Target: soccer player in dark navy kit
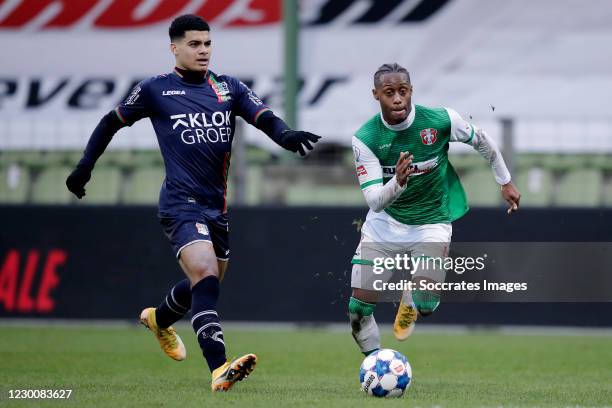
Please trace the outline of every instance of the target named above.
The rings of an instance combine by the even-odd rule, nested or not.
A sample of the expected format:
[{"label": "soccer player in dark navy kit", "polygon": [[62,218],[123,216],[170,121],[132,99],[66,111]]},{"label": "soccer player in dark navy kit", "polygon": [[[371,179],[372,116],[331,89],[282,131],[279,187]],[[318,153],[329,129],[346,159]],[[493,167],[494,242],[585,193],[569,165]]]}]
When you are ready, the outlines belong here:
[{"label": "soccer player in dark navy kit", "polygon": [[174,285],[158,308],[146,308],[141,312],[140,321],[155,334],[164,352],[175,360],[183,360],[187,355],[182,341],[171,326],[191,310],[191,323],[212,375],[212,391],[228,391],[236,382],[245,378],[254,368],[258,358],[252,353],[230,361],[226,359],[224,338],[216,308],[219,295],[219,283],[227,268],[229,256],[226,187],[236,115],[264,132],[285,149],[305,155],[306,149],[310,150],[320,137],[307,132],[292,130],[265,105],[245,84],[230,76],[216,74],[209,70],[211,50],[210,27],[204,20],[194,15],[183,15],[173,21],[169,29],[171,48],[176,60],[174,72],[150,78],[139,83],[119,106],[104,116],[91,135],[83,156],[66,181],[68,189],[79,198],[83,197],[95,163],[118,130],[144,118],[151,119],[165,164],[166,177],[161,188],[159,202],[159,218],[180,265],[188,278]]}]

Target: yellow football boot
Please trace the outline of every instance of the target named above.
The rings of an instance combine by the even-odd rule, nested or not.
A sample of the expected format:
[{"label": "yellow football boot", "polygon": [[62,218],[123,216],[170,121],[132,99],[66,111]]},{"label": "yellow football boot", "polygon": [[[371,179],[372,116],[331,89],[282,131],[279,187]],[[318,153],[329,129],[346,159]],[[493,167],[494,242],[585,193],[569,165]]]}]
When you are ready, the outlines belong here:
[{"label": "yellow football boot", "polygon": [[243,356],[226,363],[214,370],[212,374],[211,391],[229,391],[236,382],[245,379],[255,368],[257,361],[257,356],[253,354],[247,354]]},{"label": "yellow football boot", "polygon": [[403,299],[399,306],[394,323],[393,329],[393,333],[396,339],[400,341],[404,341],[411,335],[414,330],[416,322],[418,316],[418,312],[414,304],[412,303],[408,305],[404,304]]},{"label": "yellow football boot", "polygon": [[164,353],[174,360],[181,361],[186,358],[186,349],[180,337],[176,333],[173,327],[164,328],[160,328],[157,326],[155,314],[155,308],[151,307],[143,310],[140,315],[140,323],[149,329],[156,337]]}]

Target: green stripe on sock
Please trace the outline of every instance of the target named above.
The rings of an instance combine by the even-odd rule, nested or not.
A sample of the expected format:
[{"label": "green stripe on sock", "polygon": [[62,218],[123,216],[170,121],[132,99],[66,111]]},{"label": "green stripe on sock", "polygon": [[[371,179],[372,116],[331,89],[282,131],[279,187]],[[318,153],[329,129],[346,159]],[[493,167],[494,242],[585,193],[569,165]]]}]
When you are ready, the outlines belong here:
[{"label": "green stripe on sock", "polygon": [[349,312],[357,314],[363,316],[367,316],[372,315],[375,309],[376,305],[371,303],[364,302],[358,299],[351,297],[349,301]]},{"label": "green stripe on sock", "polygon": [[373,266],[374,264],[374,262],[370,260],[361,259],[355,258],[353,258],[351,262],[351,264],[356,264]]}]

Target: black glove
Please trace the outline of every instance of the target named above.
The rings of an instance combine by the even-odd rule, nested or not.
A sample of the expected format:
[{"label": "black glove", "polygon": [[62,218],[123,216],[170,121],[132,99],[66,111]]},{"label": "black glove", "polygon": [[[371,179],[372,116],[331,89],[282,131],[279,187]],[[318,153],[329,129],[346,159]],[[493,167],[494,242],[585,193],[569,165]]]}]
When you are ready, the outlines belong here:
[{"label": "black glove", "polygon": [[90,180],[91,176],[91,169],[84,165],[80,164],[76,166],[76,167],[68,177],[66,180],[66,185],[68,189],[80,199],[85,195],[85,190],[84,185]]},{"label": "black glove", "polygon": [[289,130],[284,130],[281,134],[281,146],[290,151],[295,152],[299,152],[301,156],[305,156],[306,152],[304,148],[305,146],[308,150],[312,150],[313,148],[312,144],[317,142],[321,137],[306,131],[297,131],[287,129]]}]

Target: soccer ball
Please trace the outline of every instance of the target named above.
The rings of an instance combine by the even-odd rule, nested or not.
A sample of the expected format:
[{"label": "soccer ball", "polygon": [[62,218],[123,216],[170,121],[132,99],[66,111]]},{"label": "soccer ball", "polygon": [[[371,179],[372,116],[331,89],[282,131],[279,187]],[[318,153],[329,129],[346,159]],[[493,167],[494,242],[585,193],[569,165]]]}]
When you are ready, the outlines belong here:
[{"label": "soccer ball", "polygon": [[390,349],[382,349],[365,357],[361,365],[360,372],[360,381],[362,390],[369,395],[377,397],[401,397],[410,384],[412,377],[412,372],[411,367],[406,357],[397,351]]}]

